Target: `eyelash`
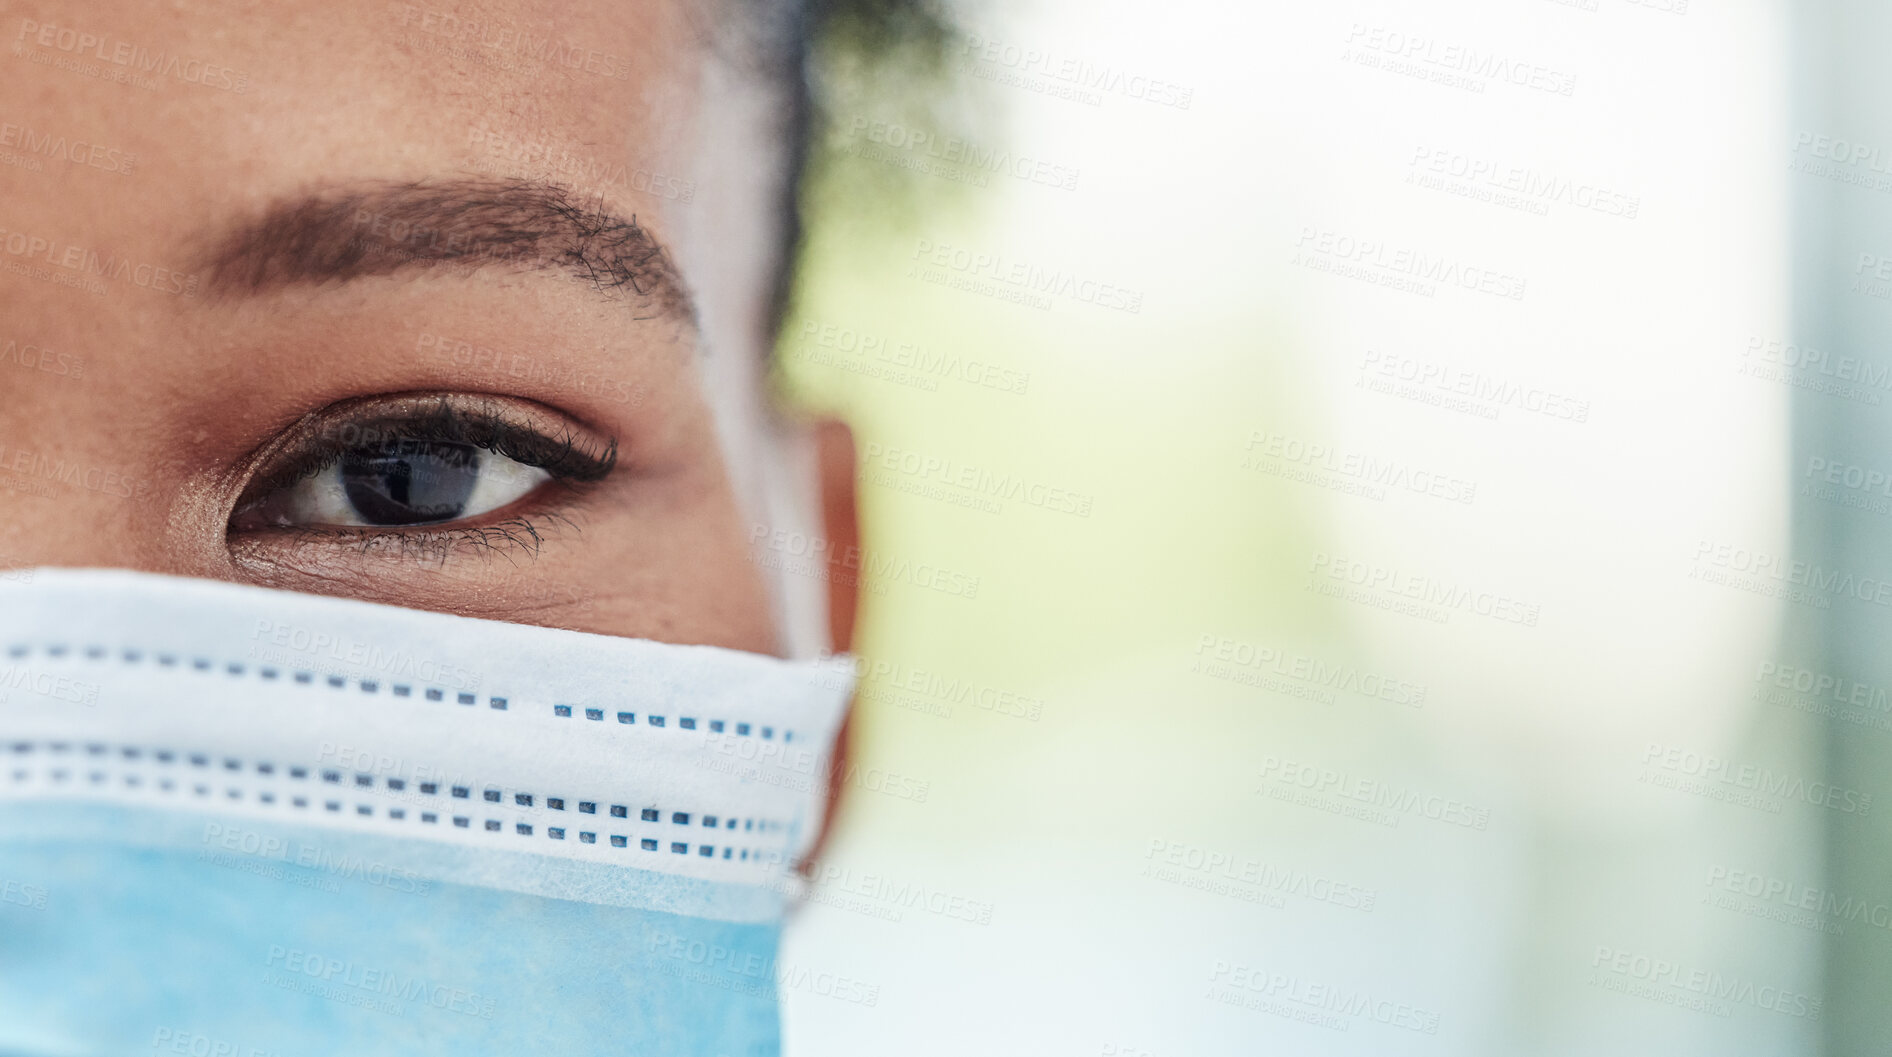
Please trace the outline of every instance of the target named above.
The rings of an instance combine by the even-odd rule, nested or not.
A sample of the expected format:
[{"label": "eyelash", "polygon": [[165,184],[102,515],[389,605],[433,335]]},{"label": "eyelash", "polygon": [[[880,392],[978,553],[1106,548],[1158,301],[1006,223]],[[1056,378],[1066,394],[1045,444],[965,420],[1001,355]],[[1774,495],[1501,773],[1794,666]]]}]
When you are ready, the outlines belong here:
[{"label": "eyelash", "polygon": [[463,547],[492,555],[523,554],[527,557],[536,557],[548,535],[561,528],[577,531],[577,525],[570,517],[554,512],[537,512],[513,517],[488,525],[467,527],[399,530],[364,528],[325,529],[315,528],[294,528],[291,543],[297,546],[351,544],[358,553],[365,554],[390,547],[398,548],[395,556],[403,559],[441,563]]},{"label": "eyelash", "polygon": [[[239,513],[277,492],[329,469],[348,452],[375,441],[393,439],[458,443],[485,450],[542,470],[569,489],[600,482],[615,469],[618,451],[615,439],[600,448],[567,431],[557,438],[512,420],[496,402],[463,403],[442,397],[423,412],[374,415],[323,423],[318,435],[308,440],[274,470],[250,481],[236,507]],[[353,543],[362,554],[392,546],[405,558],[444,560],[464,545],[496,554],[512,551],[535,557],[549,534],[562,528],[576,530],[576,524],[562,513],[538,511],[479,526],[415,528],[300,528],[277,530],[291,534],[294,545]]]}]

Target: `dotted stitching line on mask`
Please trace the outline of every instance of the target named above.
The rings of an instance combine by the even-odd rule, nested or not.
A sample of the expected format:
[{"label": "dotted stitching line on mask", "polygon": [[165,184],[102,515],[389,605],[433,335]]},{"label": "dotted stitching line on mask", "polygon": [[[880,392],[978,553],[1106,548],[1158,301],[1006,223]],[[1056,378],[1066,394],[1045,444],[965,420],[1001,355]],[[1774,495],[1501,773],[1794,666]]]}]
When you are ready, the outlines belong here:
[{"label": "dotted stitching line on mask", "polygon": [[[220,668],[229,676],[240,678],[252,672],[263,680],[277,680],[284,670],[270,665],[251,666],[242,662],[217,663],[205,657],[192,657],[188,666],[191,670],[207,672]],[[433,686],[391,682],[386,685],[393,697],[412,698],[417,685],[427,701],[445,701],[450,693],[459,705],[476,706],[479,694]],[[773,740],[778,730],[774,726],[709,718],[706,722],[709,733],[724,733],[733,728],[735,735]],[[552,708],[555,717],[570,718],[578,711],[589,721],[603,721],[607,709],[555,703]],[[103,646],[88,646],[79,653],[86,661],[107,661],[114,656]],[[319,673],[300,669],[290,669],[292,682],[313,686]],[[15,660],[29,656],[34,648],[29,644],[15,643],[7,646],[7,658]],[[115,656],[120,662],[128,665],[142,663],[144,651],[125,649]],[[154,653],[158,666],[182,670],[178,654]],[[353,681],[362,693],[378,694],[383,680],[359,679]],[[511,711],[508,696],[488,695],[488,705],[491,710]],[[73,651],[63,643],[44,647],[46,656],[60,660]],[[671,716],[646,713],[645,726],[666,729]],[[330,673],[319,678],[332,688],[345,689],[352,680]],[[700,717],[676,716],[676,729],[699,730]],[[636,712],[611,710],[618,724],[635,726]],[[793,742],[793,729],[781,728],[781,741]]]},{"label": "dotted stitching line on mask", "polygon": [[[695,817],[703,828],[734,830],[741,820],[743,832],[774,833],[786,829],[780,821],[737,818],[687,812],[671,812],[671,824],[688,826]],[[116,750],[126,762],[148,757],[167,766],[183,758],[192,767],[209,769],[211,755],[125,745]],[[280,770],[291,780],[342,785],[340,769],[293,765]],[[642,851],[658,851],[666,842],[672,854],[690,854],[691,842],[642,837],[637,840]],[[736,861],[764,861],[762,851],[723,844],[720,859]],[[49,763],[42,768],[49,779],[60,784],[72,777],[71,770]],[[16,757],[33,753],[40,743],[16,739],[7,746]],[[106,757],[114,750],[105,743],[89,742],[83,747],[87,756]],[[61,741],[44,742],[49,754],[59,756],[74,752],[72,743]],[[534,808],[540,798],[531,793],[514,792],[514,807]],[[472,830],[473,816],[448,814],[452,827]],[[472,787],[448,784],[450,798],[470,800]],[[546,839],[566,840],[568,826],[544,826]],[[717,858],[718,845],[699,843],[694,847],[699,858]],[[640,821],[661,823],[662,812],[655,808],[640,808]],[[421,795],[440,796],[439,782],[415,782]],[[575,801],[579,814],[596,814],[602,801]],[[534,823],[513,822],[515,835],[533,837],[537,828]],[[544,797],[546,810],[564,811],[568,797]],[[322,798],[322,809],[340,815],[344,803],[338,798]],[[386,778],[386,789],[406,796],[406,779]],[[504,832],[502,819],[482,818],[484,833]],[[631,836],[606,833],[610,847],[628,848]],[[503,803],[502,790],[484,787],[482,794],[484,802]],[[256,773],[274,778],[279,770],[272,762],[255,763]],[[629,808],[625,805],[605,804],[611,817],[629,819]],[[32,772],[16,764],[9,772],[13,783],[24,782]],[[358,788],[373,788],[374,775],[356,772],[354,786]],[[295,809],[310,809],[312,798],[293,794],[288,803]],[[94,768],[86,774],[91,783],[102,786],[107,780],[106,770]],[[382,812],[391,820],[406,820],[407,808],[385,807]],[[598,831],[581,830],[576,833],[579,843],[597,844]],[[189,786],[194,796],[209,797],[211,784],[200,781]],[[221,761],[226,771],[242,772],[243,761],[225,756]],[[439,824],[440,812],[421,811],[417,819],[424,824]],[[275,805],[278,795],[265,789],[255,796],[260,804]],[[161,777],[156,786],[165,793],[177,790],[177,780]],[[355,816],[374,817],[374,805],[356,803]],[[134,789],[143,783],[140,774],[123,774],[125,786]],[[242,789],[226,786],[227,799],[242,800]]]}]

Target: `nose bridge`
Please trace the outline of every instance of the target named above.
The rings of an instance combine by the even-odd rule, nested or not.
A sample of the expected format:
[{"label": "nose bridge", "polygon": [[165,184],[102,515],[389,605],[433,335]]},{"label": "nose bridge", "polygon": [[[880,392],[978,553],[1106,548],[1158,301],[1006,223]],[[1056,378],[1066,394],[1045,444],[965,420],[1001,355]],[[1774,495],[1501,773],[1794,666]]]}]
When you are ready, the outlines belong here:
[{"label": "nose bridge", "polygon": [[36,566],[109,567],[221,578],[222,525],[181,513],[188,484],[154,455],[159,451],[149,438],[136,435],[114,400],[91,401],[92,411],[67,400],[46,399],[10,377],[0,395],[0,568],[28,568]]}]

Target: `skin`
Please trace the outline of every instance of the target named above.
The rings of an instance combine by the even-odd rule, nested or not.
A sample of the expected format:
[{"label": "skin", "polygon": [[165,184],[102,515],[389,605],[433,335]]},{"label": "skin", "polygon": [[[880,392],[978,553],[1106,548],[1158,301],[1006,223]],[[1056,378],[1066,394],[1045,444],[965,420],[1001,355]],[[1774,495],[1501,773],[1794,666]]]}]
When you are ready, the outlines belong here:
[{"label": "skin", "polygon": [[[0,164],[0,229],[47,244],[42,252],[0,253],[0,291],[0,413],[0,566],[107,566],[227,580],[582,631],[773,652],[778,635],[696,365],[711,334],[717,355],[764,357],[781,205],[771,171],[780,129],[734,127],[702,76],[720,58],[707,13],[686,3],[459,2],[450,9],[348,0],[41,3],[0,3],[0,122],[117,152],[72,159],[10,147],[33,162]],[[217,289],[214,259],[221,234],[295,196],[366,184],[545,175],[516,146],[544,143],[600,166],[675,178],[653,194],[620,179],[572,180],[585,200],[635,222],[668,248],[702,326],[663,313],[647,299],[607,295],[557,269],[499,261],[247,290]],[[594,449],[617,443],[617,468],[595,486],[542,488],[484,523],[512,525],[496,533],[230,531],[232,514],[273,450],[345,402],[399,393],[482,397]],[[842,553],[853,541],[852,450],[843,429],[819,428],[828,533]],[[147,86],[122,84],[48,63],[65,60],[115,72],[114,50],[124,44],[198,63]],[[136,274],[92,278],[103,294],[46,278],[84,275],[60,263],[69,246],[139,266]],[[512,45],[520,32],[579,45],[592,69],[535,60]],[[82,55],[37,35],[48,25],[101,38]],[[835,598],[832,634],[843,649],[851,630],[853,599]]]}]

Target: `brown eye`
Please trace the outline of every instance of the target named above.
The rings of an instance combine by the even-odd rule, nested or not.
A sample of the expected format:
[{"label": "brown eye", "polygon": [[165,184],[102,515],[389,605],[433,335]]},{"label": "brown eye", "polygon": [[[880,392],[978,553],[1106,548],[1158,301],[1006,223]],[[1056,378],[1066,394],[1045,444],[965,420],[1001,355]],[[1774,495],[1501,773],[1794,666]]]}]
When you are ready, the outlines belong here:
[{"label": "brown eye", "polygon": [[576,487],[605,478],[616,464],[616,442],[595,443],[553,412],[499,399],[445,395],[434,397],[394,397],[340,405],[308,419],[280,441],[279,449],[252,478],[229,523],[233,532],[283,528],[393,528],[443,526],[479,518],[511,506],[556,480]]},{"label": "brown eye", "polygon": [[392,438],[376,444],[347,449],[315,473],[278,489],[239,511],[232,527],[391,527],[447,523],[490,513],[521,499],[552,478],[548,471],[467,444],[410,438]]}]

